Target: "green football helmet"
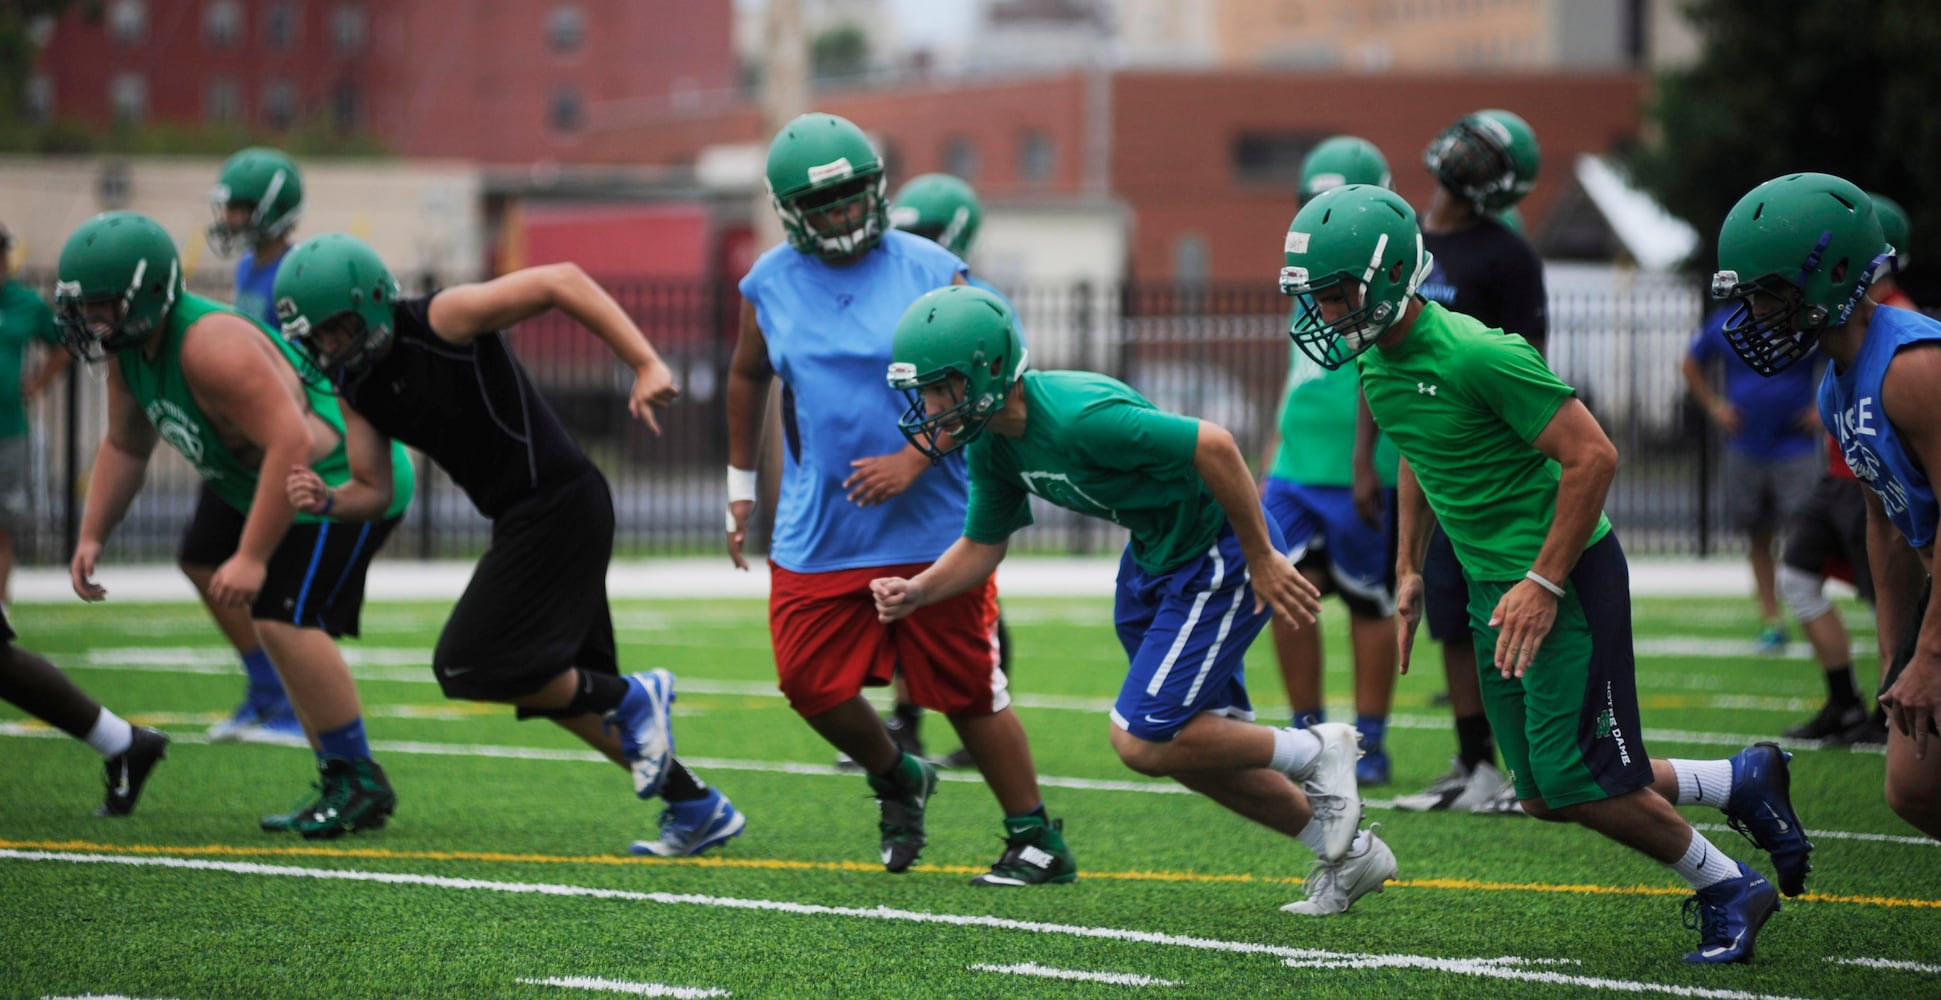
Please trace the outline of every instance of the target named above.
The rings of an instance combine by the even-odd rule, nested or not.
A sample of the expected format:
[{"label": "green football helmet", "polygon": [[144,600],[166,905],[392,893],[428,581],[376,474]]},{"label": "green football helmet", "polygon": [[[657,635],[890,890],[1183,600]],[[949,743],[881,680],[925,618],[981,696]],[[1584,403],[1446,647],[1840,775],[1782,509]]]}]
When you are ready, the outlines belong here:
[{"label": "green football helmet", "polygon": [[[1304,354],[1326,369],[1335,370],[1369,348],[1404,315],[1410,297],[1430,271],[1434,258],[1424,247],[1414,211],[1397,193],[1371,185],[1350,185],[1323,192],[1303,206],[1295,216],[1286,235],[1279,289],[1299,301],[1288,333]],[[1338,304],[1346,311],[1333,320],[1327,318],[1324,307]]]},{"label": "green football helmet", "polygon": [[141,343],[162,328],[184,286],[176,247],[167,232],[151,218],[137,213],[120,211],[97,215],[77,228],[66,242],[59,257],[54,305],[65,348],[77,359],[91,363]]},{"label": "green football helmet", "polygon": [[[898,427],[913,445],[935,460],[973,441],[1002,406],[1028,364],[1013,312],[1001,297],[971,285],[950,285],[920,296],[901,317],[894,332],[892,362],[888,371],[888,386],[903,393],[909,405]],[[943,384],[952,389],[952,404],[938,413],[929,413],[923,397],[923,388]],[[950,380],[952,375],[961,376],[961,383]]]},{"label": "green football helmet", "polygon": [[1534,187],[1540,168],[1540,151],[1534,133],[1522,117],[1502,109],[1487,109],[1462,117],[1433,139],[1424,152],[1424,163],[1440,184],[1470,204],[1479,215],[1493,215],[1516,204]]},{"label": "green football helmet", "polygon": [[913,178],[898,190],[889,208],[889,220],[895,227],[932,240],[962,258],[968,258],[981,225],[982,209],[976,194],[966,182],[952,175],[941,173],[929,173]]},{"label": "green football helmet", "polygon": [[1385,158],[1374,144],[1358,137],[1339,135],[1325,140],[1313,148],[1302,161],[1298,196],[1303,203],[1325,191],[1351,184],[1366,184],[1386,188],[1391,186],[1391,173]]},{"label": "green football helmet", "polygon": [[398,283],[375,251],[358,237],[333,232],[308,239],[292,250],[278,269],[271,294],[284,338],[295,346],[310,368],[332,383],[340,385],[360,378],[388,351],[394,336],[393,308],[400,295]]},{"label": "green football helmet", "polygon": [[1894,249],[1893,266],[1894,271],[1904,270],[1909,265],[1909,218],[1903,207],[1893,198],[1877,192],[1868,192],[1885,239]]},{"label": "green football helmet", "polygon": [[789,244],[798,251],[827,261],[853,258],[875,246],[889,226],[883,167],[879,156],[863,132],[847,119],[823,113],[810,113],[795,118],[778,133],[770,146],[766,164],[766,181],[771,200],[784,225]]},{"label": "green football helmet", "polygon": [[[214,220],[207,232],[209,244],[220,256],[230,256],[236,249],[288,235],[297,222],[302,206],[302,180],[296,164],[285,154],[267,147],[249,147],[235,154],[226,161],[209,197]],[[232,227],[227,220],[227,210],[231,205],[250,208],[250,219],[242,226]]]},{"label": "green football helmet", "polygon": [[1712,296],[1739,302],[1724,326],[1725,339],[1739,357],[1761,375],[1773,375],[1813,352],[1827,326],[1843,324],[1893,250],[1884,237],[1871,200],[1860,188],[1836,176],[1801,172],[1776,178],[1751,189],[1728,213],[1719,235],[1719,269],[1712,278]]}]

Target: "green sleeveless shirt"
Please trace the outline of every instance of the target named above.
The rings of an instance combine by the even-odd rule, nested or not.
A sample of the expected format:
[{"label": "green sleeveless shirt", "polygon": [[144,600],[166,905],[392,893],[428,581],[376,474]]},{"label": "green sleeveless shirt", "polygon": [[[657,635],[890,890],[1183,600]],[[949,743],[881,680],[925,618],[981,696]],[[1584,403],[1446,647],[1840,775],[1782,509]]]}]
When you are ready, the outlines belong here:
[{"label": "green sleeveless shirt", "polygon": [[[252,318],[218,302],[184,292],[169,312],[162,350],[152,362],[135,349],[117,354],[117,362],[134,398],[164,441],[181,454],[220,498],[239,511],[249,511],[258,485],[258,470],[245,465],[224,444],[196,403],[181,371],[180,352],[187,329],[211,313],[227,313],[248,320],[273,343],[302,380],[310,408],[339,433],[339,443],[312,467],[329,487],[336,488],[351,480],[349,462],[343,438],[344,424],[337,398],[321,380],[302,379],[303,367],[293,347]],[[397,516],[408,506],[415,492],[415,471],[401,444],[392,442],[393,497],[385,516]],[[313,523],[330,519],[299,512],[297,522]]]}]

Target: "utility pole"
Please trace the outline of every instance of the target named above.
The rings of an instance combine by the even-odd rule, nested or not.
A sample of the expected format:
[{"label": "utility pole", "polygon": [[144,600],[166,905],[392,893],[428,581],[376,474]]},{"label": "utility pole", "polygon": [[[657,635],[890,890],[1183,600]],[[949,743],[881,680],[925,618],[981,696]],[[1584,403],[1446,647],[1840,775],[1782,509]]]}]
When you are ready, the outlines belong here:
[{"label": "utility pole", "polygon": [[[764,144],[775,136],[785,124],[809,109],[808,44],[803,27],[800,0],[767,0],[762,35],[762,70],[759,100],[762,128],[758,141]],[[759,459],[756,523],[749,526],[750,541],[757,542],[761,551],[769,550],[782,473],[783,445],[780,380],[772,379],[768,396]],[[771,206],[765,182],[756,192],[752,210],[758,247],[765,250],[784,239],[780,219]]]}]

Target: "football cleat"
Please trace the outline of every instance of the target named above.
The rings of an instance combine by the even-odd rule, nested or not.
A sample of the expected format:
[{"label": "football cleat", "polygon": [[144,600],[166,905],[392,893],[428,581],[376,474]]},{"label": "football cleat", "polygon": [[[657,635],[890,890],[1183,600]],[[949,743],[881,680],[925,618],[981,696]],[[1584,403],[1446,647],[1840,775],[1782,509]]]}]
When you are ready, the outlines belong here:
[{"label": "football cleat", "polygon": [[1732,785],[1724,811],[1729,825],[1771,856],[1780,890],[1788,897],[1801,894],[1807,873],[1811,871],[1810,856],[1813,846],[1806,836],[1790,800],[1789,755],[1772,742],[1760,742],[1731,757]]},{"label": "football cleat", "polygon": [[644,799],[657,797],[674,751],[670,717],[671,704],[676,700],[673,675],[665,669],[656,669],[648,672],[635,674],[628,678],[630,690],[620,703],[605,716],[604,726],[618,735],[624,755],[630,763],[637,796]]},{"label": "football cleat", "polygon": [[1319,853],[1324,860],[1337,861],[1347,854],[1355,837],[1362,813],[1356,778],[1360,733],[1344,722],[1311,726],[1308,731],[1320,739],[1323,747],[1305,769],[1289,776],[1299,781],[1313,813],[1313,822],[1319,824],[1325,848]]},{"label": "football cleat", "polygon": [[914,761],[920,775],[912,788],[896,780],[895,773],[903,769],[901,760],[888,779],[871,774],[866,777],[879,805],[880,856],[887,871],[898,874],[905,872],[918,858],[925,844],[924,815],[928,799],[937,787],[938,777],[934,764],[905,753],[903,760]]},{"label": "football cleat", "polygon": [[93,814],[102,817],[128,816],[134,810],[150,772],[157,763],[166,758],[166,750],[169,740],[165,734],[149,727],[132,727],[130,745],[120,754],[106,760],[107,789],[103,804]]},{"label": "football cleat", "polygon": [[629,846],[632,854],[662,857],[680,857],[697,855],[743,833],[747,820],[718,789],[710,789],[706,797],[694,801],[671,803],[660,814],[660,837],[654,841],[636,840]]},{"label": "football cleat", "polygon": [[970,884],[976,886],[1018,886],[1071,883],[1077,876],[1076,860],[1062,836],[1062,819],[1047,820],[1036,816],[1005,819],[1006,845],[1004,852],[987,873],[974,877]]},{"label": "football cleat", "polygon": [[1753,958],[1756,938],[1764,924],[1780,907],[1778,894],[1770,883],[1743,863],[1739,863],[1740,876],[1699,890],[1685,901],[1683,911],[1685,927],[1700,929],[1701,940],[1699,949],[1684,956],[1687,962],[1709,964],[1748,962]]},{"label": "football cleat", "polygon": [[1459,757],[1451,761],[1451,770],[1437,779],[1421,792],[1395,798],[1395,808],[1402,811],[1444,811],[1494,813],[1514,811],[1494,804],[1506,796],[1510,802],[1514,802],[1514,791],[1505,775],[1490,762],[1482,762],[1472,769],[1464,767]]},{"label": "football cleat", "polygon": [[1392,852],[1371,827],[1368,832],[1368,843],[1362,851],[1333,862],[1317,859],[1304,880],[1308,898],[1281,906],[1283,912],[1315,916],[1329,916],[1346,912],[1355,901],[1372,892],[1381,892],[1386,881],[1397,877],[1398,865]]},{"label": "football cleat", "polygon": [[315,785],[318,796],[286,813],[264,816],[259,821],[259,828],[268,833],[295,831],[307,839],[333,839],[347,833],[358,833],[382,829],[395,810],[396,797],[380,766],[368,758],[353,759],[335,756],[326,756],[319,761],[319,780]]},{"label": "football cleat", "polygon": [[1828,702],[1813,718],[1787,728],[1782,734],[1785,738],[1803,740],[1818,740],[1829,739],[1838,742],[1841,733],[1868,720],[1866,710],[1858,703],[1841,706]]}]

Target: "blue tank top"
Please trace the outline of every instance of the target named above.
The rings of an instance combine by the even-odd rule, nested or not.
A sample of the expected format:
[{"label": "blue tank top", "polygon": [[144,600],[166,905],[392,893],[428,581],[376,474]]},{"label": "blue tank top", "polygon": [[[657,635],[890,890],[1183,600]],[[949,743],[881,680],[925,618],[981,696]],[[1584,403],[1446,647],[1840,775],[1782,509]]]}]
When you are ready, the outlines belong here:
[{"label": "blue tank top", "polygon": [[284,254],[258,268],[253,252],[246,252],[238,261],[235,273],[235,293],[234,306],[239,312],[263,322],[273,331],[280,331],[281,327],[273,302],[274,279]]},{"label": "blue tank top", "polygon": [[1930,480],[1906,449],[1896,429],[1887,419],[1880,401],[1883,378],[1894,355],[1907,345],[1941,340],[1941,324],[1914,311],[1879,306],[1874,313],[1857,357],[1844,371],[1829,365],[1818,395],[1822,421],[1833,430],[1846,463],[1858,479],[1876,493],[1893,524],[1915,548],[1927,547],[1934,541],[1940,509]]},{"label": "blue tank top", "polygon": [[907,404],[886,382],[895,325],[909,305],[924,293],[949,284],[967,269],[957,257],[927,239],[891,229],[876,248],[850,267],[833,267],[782,244],[765,253],[740,283],[740,292],[753,306],[766,340],[770,365],[783,382],[784,466],[770,558],[793,572],[819,572],[932,561],[961,535],[967,492],[964,464],[958,455],[924,472],[905,493],[881,505],[863,509],[850,502],[841,484],[852,474],[851,460],[897,452],[907,444],[896,425]]}]

